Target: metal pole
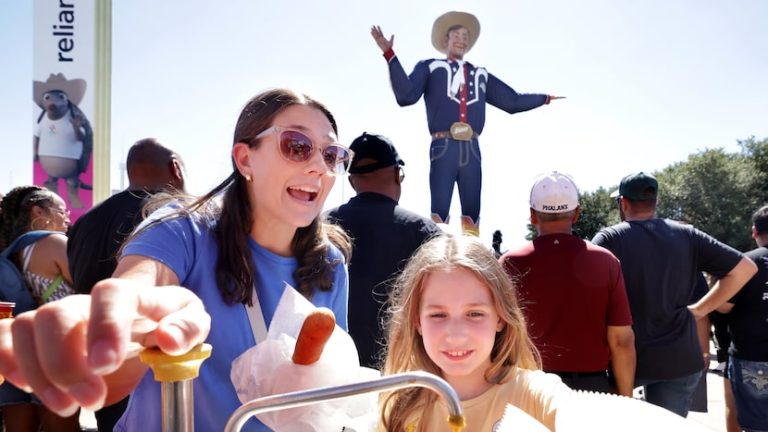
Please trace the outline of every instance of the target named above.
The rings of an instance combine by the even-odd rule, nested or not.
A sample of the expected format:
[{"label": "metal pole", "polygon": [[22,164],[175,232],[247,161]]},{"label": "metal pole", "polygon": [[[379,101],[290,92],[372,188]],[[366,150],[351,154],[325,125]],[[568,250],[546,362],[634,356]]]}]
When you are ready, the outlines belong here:
[{"label": "metal pole", "polygon": [[211,355],[211,346],[207,344],[200,344],[185,354],[178,356],[171,356],[155,348],[147,349],[139,353],[141,361],[150,366],[155,376],[155,380],[161,382],[162,426],[163,432],[194,432],[194,424],[193,381],[199,374],[199,368],[203,361]]},{"label": "metal pole", "polygon": [[238,432],[249,418],[260,413],[291,408],[352,396],[363,393],[393,390],[416,386],[428,388],[440,394],[447,402],[450,415],[447,423],[457,431],[464,427],[465,423],[458,396],[453,388],[441,378],[426,372],[417,371],[387,376],[368,381],[339,386],[327,387],[262,397],[245,403],[232,414],[225,428],[225,432]]},{"label": "metal pole", "polygon": [[162,431],[194,431],[193,391],[193,380],[186,380],[175,382],[162,382],[161,387],[162,421]]}]

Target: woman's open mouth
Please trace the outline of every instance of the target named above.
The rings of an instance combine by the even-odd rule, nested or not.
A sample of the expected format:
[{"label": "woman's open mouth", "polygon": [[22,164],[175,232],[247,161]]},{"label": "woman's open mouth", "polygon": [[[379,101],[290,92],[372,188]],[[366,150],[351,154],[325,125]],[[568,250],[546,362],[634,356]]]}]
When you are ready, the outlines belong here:
[{"label": "woman's open mouth", "polygon": [[315,188],[303,186],[298,186],[296,187],[288,187],[287,190],[288,194],[294,198],[302,201],[313,202],[317,197],[319,191]]}]

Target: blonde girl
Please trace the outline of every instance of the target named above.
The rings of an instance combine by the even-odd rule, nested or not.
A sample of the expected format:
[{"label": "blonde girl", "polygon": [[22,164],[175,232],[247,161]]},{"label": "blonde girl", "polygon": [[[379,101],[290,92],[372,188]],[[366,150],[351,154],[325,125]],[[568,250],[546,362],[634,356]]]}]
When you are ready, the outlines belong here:
[{"label": "blonde girl", "polygon": [[[502,416],[507,404],[513,404],[553,431],[558,403],[567,398],[571,391],[556,376],[539,372],[540,362],[536,349],[530,341],[523,316],[517,301],[515,287],[493,255],[480,241],[472,237],[445,234],[424,244],[411,259],[398,279],[393,293],[388,332],[388,345],[384,371],[389,374],[418,370],[424,370],[443,377],[457,392],[461,400],[469,431],[491,431]],[[430,391],[419,387],[386,394],[383,400],[382,424],[386,431],[431,431],[446,430],[447,407]]]}]

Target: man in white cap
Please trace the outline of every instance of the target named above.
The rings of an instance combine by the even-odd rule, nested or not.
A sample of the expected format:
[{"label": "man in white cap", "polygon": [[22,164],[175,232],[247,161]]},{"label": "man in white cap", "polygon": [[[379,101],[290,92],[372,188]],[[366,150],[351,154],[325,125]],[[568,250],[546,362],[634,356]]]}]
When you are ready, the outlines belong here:
[{"label": "man in white cap", "polygon": [[393,90],[398,104],[404,106],[415,104],[424,94],[429,130],[432,140],[430,150],[430,180],[432,217],[435,222],[448,223],[451,198],[455,182],[458,186],[462,210],[462,228],[465,233],[478,235],[482,179],[481,162],[478,138],[484,127],[486,102],[511,114],[536,108],[560,97],[543,94],[520,94],[484,69],[463,60],[464,56],[472,47],[479,36],[480,24],[476,17],[470,13],[452,11],[441,15],[434,23],[432,31],[432,45],[447,57],[420,61],[410,75],[406,74],[393,50],[394,35],[387,39],[379,26],[372,26],[371,34],[387,60]]},{"label": "man in white cap", "polygon": [[[627,396],[632,396],[635,368],[635,350],[631,316],[620,263],[608,250],[590,243],[572,234],[572,226],[578,220],[580,212],[578,190],[570,176],[555,172],[537,177],[530,194],[530,220],[539,234],[533,241],[505,253],[499,260],[510,276],[519,281],[518,293],[526,315],[532,340],[541,354],[543,370],[558,375],[573,389],[618,393]],[[610,382],[609,373],[615,380],[615,386]]]}]

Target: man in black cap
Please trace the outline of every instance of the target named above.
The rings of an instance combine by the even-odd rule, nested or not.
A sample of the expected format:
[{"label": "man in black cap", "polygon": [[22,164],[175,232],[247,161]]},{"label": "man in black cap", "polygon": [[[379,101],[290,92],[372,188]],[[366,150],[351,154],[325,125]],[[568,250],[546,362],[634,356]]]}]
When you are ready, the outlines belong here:
[{"label": "man in black cap", "polygon": [[[683,416],[687,416],[694,391],[708,361],[709,351],[708,342],[698,337],[697,324],[706,321],[707,315],[738,292],[757,270],[755,264],[739,252],[689,225],[656,217],[657,180],[654,176],[641,172],[623,177],[616,196],[623,222],[599,231],[592,242],[608,249],[620,260],[633,320],[637,361],[634,385],[643,386],[646,400]],[[720,279],[705,295],[693,303],[698,278],[702,270]]]},{"label": "man in black cap", "polygon": [[381,326],[381,312],[388,298],[392,282],[415,250],[426,240],[440,232],[439,227],[429,219],[407,210],[397,205],[401,195],[401,186],[404,178],[403,163],[391,141],[384,136],[364,133],[349,146],[355,154],[349,169],[349,181],[357,195],[347,203],[329,211],[327,216],[330,221],[339,225],[352,237],[353,243],[352,259],[349,263],[349,300],[348,323],[349,332],[357,347],[361,365],[376,368],[380,365],[380,354],[384,337]]}]

